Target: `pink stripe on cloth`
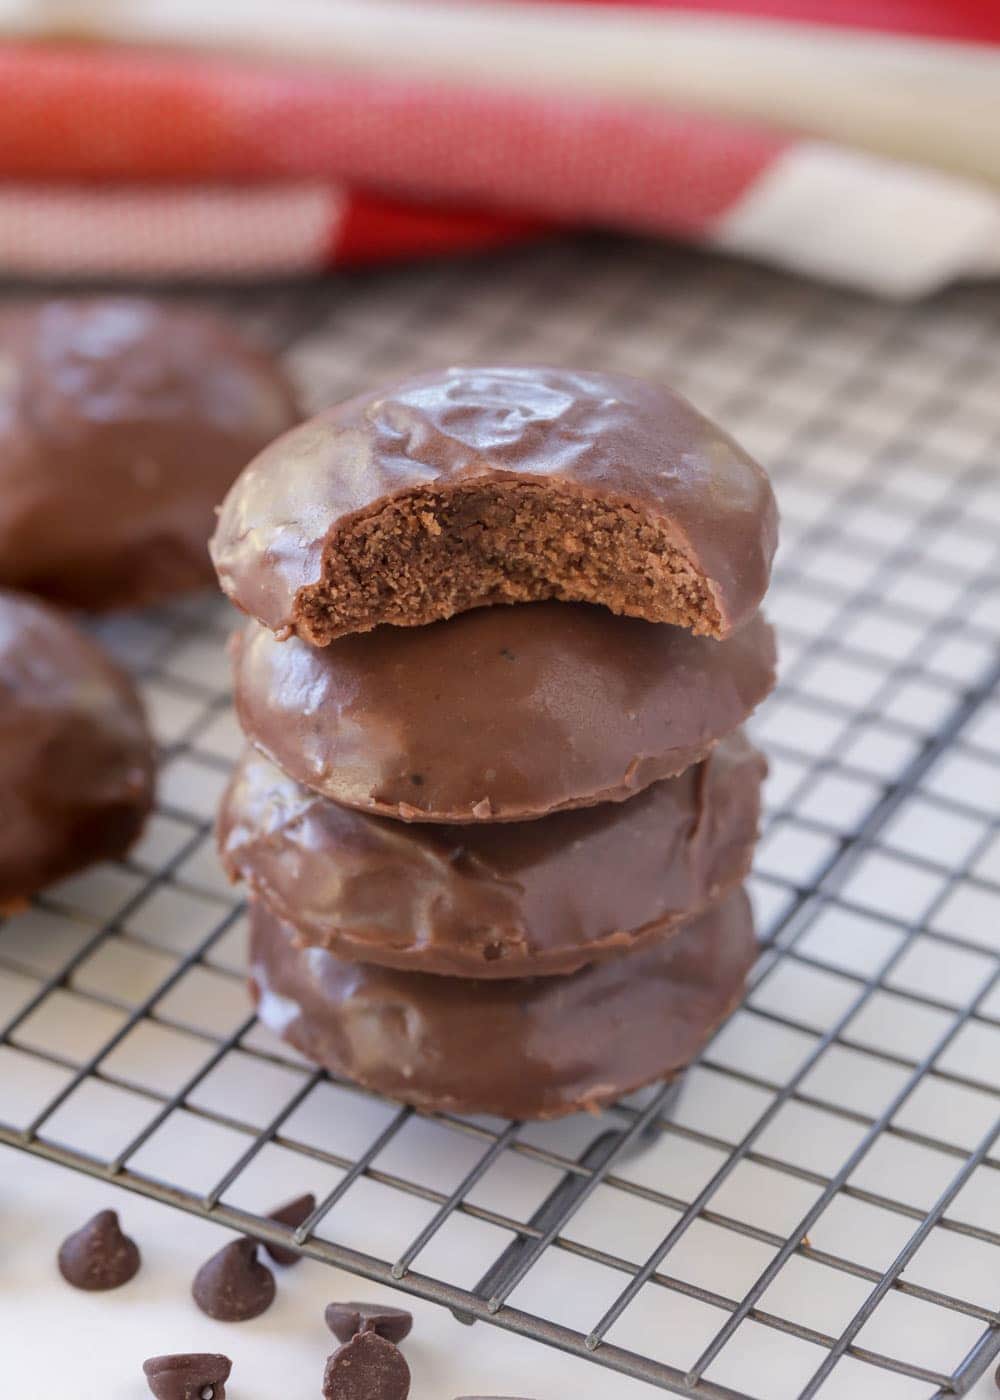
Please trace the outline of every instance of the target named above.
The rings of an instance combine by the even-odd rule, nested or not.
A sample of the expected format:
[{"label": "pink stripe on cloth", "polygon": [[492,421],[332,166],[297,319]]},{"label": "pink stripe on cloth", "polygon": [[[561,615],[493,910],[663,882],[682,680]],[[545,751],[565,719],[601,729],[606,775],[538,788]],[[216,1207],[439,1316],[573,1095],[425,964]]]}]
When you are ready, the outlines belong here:
[{"label": "pink stripe on cloth", "polygon": [[[126,187],[0,185],[0,275],[50,277],[247,279],[318,272],[328,268],[491,248],[538,236],[553,226],[533,217],[391,198],[375,193],[312,182],[246,186]],[[794,144],[717,219],[693,235],[695,241],[885,295],[907,297],[923,295],[959,276],[1000,274],[1000,199],[993,192],[939,173],[881,161],[819,142]],[[906,241],[898,238],[901,223],[911,230]]]},{"label": "pink stripe on cloth", "polygon": [[354,100],[348,100],[337,126],[338,167],[346,176],[394,189],[478,199],[495,207],[527,208],[562,221],[688,236],[702,231],[734,204],[790,142],[772,132],[695,113],[665,112],[650,106],[436,86],[432,88],[385,82],[375,94],[359,79]]},{"label": "pink stripe on cloth", "polygon": [[314,183],[233,186],[109,187],[0,185],[0,274],[45,277],[104,277],[241,279],[312,273],[331,266],[349,266],[497,247],[535,237],[550,227],[537,218],[395,200],[372,193]]},{"label": "pink stripe on cloth", "polygon": [[345,193],[334,186],[313,184],[242,188],[96,189],[0,185],[0,272],[25,276],[78,276],[239,278],[299,273],[323,268],[336,238],[345,203]]},{"label": "pink stripe on cloth", "polygon": [[518,210],[561,221],[688,235],[708,227],[789,144],[789,139],[757,125],[634,103],[347,74],[273,70],[223,60],[111,49],[54,50],[0,47],[0,178],[135,181],[243,181],[318,177],[405,194]]}]

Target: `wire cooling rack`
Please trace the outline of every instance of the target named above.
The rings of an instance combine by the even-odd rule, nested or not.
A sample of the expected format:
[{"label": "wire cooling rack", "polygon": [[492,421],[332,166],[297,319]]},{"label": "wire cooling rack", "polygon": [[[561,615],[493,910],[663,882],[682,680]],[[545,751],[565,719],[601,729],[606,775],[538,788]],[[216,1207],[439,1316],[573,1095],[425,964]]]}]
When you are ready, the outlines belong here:
[{"label": "wire cooling rack", "polygon": [[130,860],[66,881],[0,930],[0,1141],[261,1236],[288,1238],[258,1214],[275,1204],[275,1182],[322,1197],[299,1240],[305,1253],[581,1356],[666,1391],[702,1397],[920,1397],[964,1394],[1000,1348],[1000,701],[1000,296],[966,288],[916,308],[889,307],[745,267],[646,246],[596,241],[549,246],[497,258],[227,297],[228,306],[286,353],[313,407],[412,368],[460,359],[520,358],[602,366],[670,380],[723,422],[771,467],[783,510],[783,543],[769,606],[783,641],[783,682],[753,727],[773,762],[752,891],[764,947],[746,1000],[675,1092],[660,1087],[603,1114],[542,1126],[412,1113],[317,1072],[253,1022],[243,984],[243,911],[215,864],[210,823],[239,741],[227,695],[227,608],[212,598],[109,624],[104,634],[139,673],[164,752],[158,812]]}]

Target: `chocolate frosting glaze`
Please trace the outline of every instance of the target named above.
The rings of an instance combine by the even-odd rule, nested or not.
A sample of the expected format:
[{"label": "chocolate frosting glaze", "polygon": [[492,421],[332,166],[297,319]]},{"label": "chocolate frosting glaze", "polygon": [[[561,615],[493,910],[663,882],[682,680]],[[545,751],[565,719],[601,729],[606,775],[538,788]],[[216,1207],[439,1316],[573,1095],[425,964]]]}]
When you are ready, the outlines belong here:
[{"label": "chocolate frosting glaze", "polygon": [[425,976],[340,961],[326,950],[296,947],[294,931],[258,903],[251,910],[251,985],[262,1021],[315,1062],[372,1090],[424,1109],[465,1113],[483,1112],[516,1119],[554,1117],[583,1108],[592,1109],[687,1065],[738,1001],[756,949],[749,903],[742,890],[688,925],[676,939],[660,942],[562,978],[492,981]]},{"label": "chocolate frosting glaze", "polygon": [[296,928],[299,942],[329,947],[340,957],[407,970],[467,977],[507,979],[569,972],[587,963],[657,939],[741,881],[748,872],[757,831],[763,760],[740,733],[722,742],[704,762],[675,778],[651,786],[631,801],[556,814],[536,822],[455,827],[402,824],[341,807],[300,786],[251,749],[234,774],[219,815],[220,853],[230,877],[247,879],[255,895]]},{"label": "chocolate frosting glaze", "polygon": [[[777,530],[776,506],[766,474],[733,440],[667,387],[618,374],[540,366],[454,367],[423,374],[332,407],[273,443],[244,471],[224,502],[211,549],[223,591],[242,609],[276,632],[301,627],[305,595],[321,581],[324,554],[336,555],[340,538],[359,520],[404,497],[466,489],[478,483],[529,483],[621,508],[663,529],[684,560],[705,580],[718,612],[716,636],[736,629],[756,613],[767,586]],[[435,617],[497,598],[483,598],[454,606],[441,599]],[[623,605],[615,610],[652,615]]]},{"label": "chocolate frosting glaze", "polygon": [[217,502],[239,472],[264,445],[298,419],[293,391],[280,369],[212,315],[130,297],[49,301],[0,311],[0,583],[30,591],[66,605],[97,609],[138,606],[212,581],[207,549]]},{"label": "chocolate frosting glaze", "polygon": [[139,696],[131,681],[94,642],[52,608],[34,599],[0,592],[0,907],[16,905],[45,885],[91,863],[120,856],[138,836],[153,801],[154,749]]},{"label": "chocolate frosting glaze", "polygon": [[235,699],[241,727],[254,744],[297,780],[345,805],[405,820],[456,822],[525,820],[561,809],[629,799],[653,782],[682,772],[742,723],[774,686],[775,648],[772,630],[759,616],[726,642],[694,636],[685,629],[614,616],[605,609],[579,604],[541,603],[478,610],[420,629],[384,627],[315,649],[295,637],[283,642],[255,623],[235,643]]}]

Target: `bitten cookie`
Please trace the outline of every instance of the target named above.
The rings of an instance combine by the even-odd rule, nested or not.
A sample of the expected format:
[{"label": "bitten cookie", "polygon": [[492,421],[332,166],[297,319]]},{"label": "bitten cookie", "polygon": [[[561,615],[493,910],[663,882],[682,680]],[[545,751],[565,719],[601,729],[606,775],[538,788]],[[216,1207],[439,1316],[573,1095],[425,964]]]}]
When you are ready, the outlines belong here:
[{"label": "bitten cookie", "polygon": [[33,599],[0,592],[0,907],[16,906],[40,888],[91,863],[120,856],[138,836],[153,802],[154,751],[142,706],[132,682],[97,645],[52,608]]},{"label": "bitten cookie", "polygon": [[67,606],[99,610],[143,605],[212,581],[207,545],[214,525],[214,508],[237,474],[261,448],[298,419],[293,392],[281,369],[213,315],[136,298],[49,301],[0,310],[0,584],[30,591]]},{"label": "bitten cookie", "polygon": [[258,903],[251,910],[251,985],[262,1021],[312,1060],[372,1090],[424,1109],[465,1113],[480,1112],[518,1119],[555,1117],[581,1109],[593,1109],[687,1065],[738,1001],[756,949],[749,902],[742,891],[688,925],[678,937],[581,970],[570,977],[507,981],[480,981],[397,972],[341,961],[322,949],[296,947],[294,931]]},{"label": "bitten cookie", "polygon": [[724,638],[754,616],[767,586],[777,527],[775,500],[764,471],[727,436],[670,389],[621,375],[540,366],[453,367],[416,377],[329,409],[270,446],[243,473],[225,500],[211,549],[222,587],[235,604],[276,632],[292,631],[317,645],[385,623],[416,626],[488,604],[554,599],[602,604],[617,613],[686,626],[700,634]]},{"label": "bitten cookie", "polygon": [[300,943],[325,946],[341,957],[412,971],[481,978],[514,978],[571,972],[587,963],[656,940],[740,882],[749,870],[757,828],[764,761],[739,733],[722,742],[705,761],[676,778],[652,785],[631,801],[559,813],[528,824],[408,825],[346,809],[300,786],[252,749],[243,757],[224,799],[218,823],[221,858],[231,877],[246,879],[255,895],[296,928]]},{"label": "bitten cookie", "polygon": [[683,629],[614,616],[603,608],[551,603],[482,609],[421,629],[385,627],[316,649],[294,637],[283,642],[254,622],[235,643],[235,700],[241,727],[254,744],[296,779],[342,804],[407,821],[473,822],[533,819],[558,810],[631,798],[654,781],[679,774],[740,725],[774,686],[774,634],[759,615],[726,642],[696,637]]}]

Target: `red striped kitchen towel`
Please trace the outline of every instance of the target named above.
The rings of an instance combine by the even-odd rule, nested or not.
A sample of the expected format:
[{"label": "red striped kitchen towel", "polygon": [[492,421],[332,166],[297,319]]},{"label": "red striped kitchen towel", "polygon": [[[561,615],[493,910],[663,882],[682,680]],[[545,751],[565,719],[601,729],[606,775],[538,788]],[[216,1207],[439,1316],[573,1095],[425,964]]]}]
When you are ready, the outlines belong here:
[{"label": "red striped kitchen towel", "polygon": [[707,0],[582,3],[452,4],[445,0],[227,0],[132,0],[124,7],[93,0],[0,0],[0,273],[45,276],[262,276],[493,246],[564,226],[608,227],[689,240],[891,296],[918,296],[955,278],[1000,273],[1000,18],[991,7],[949,0]]}]

